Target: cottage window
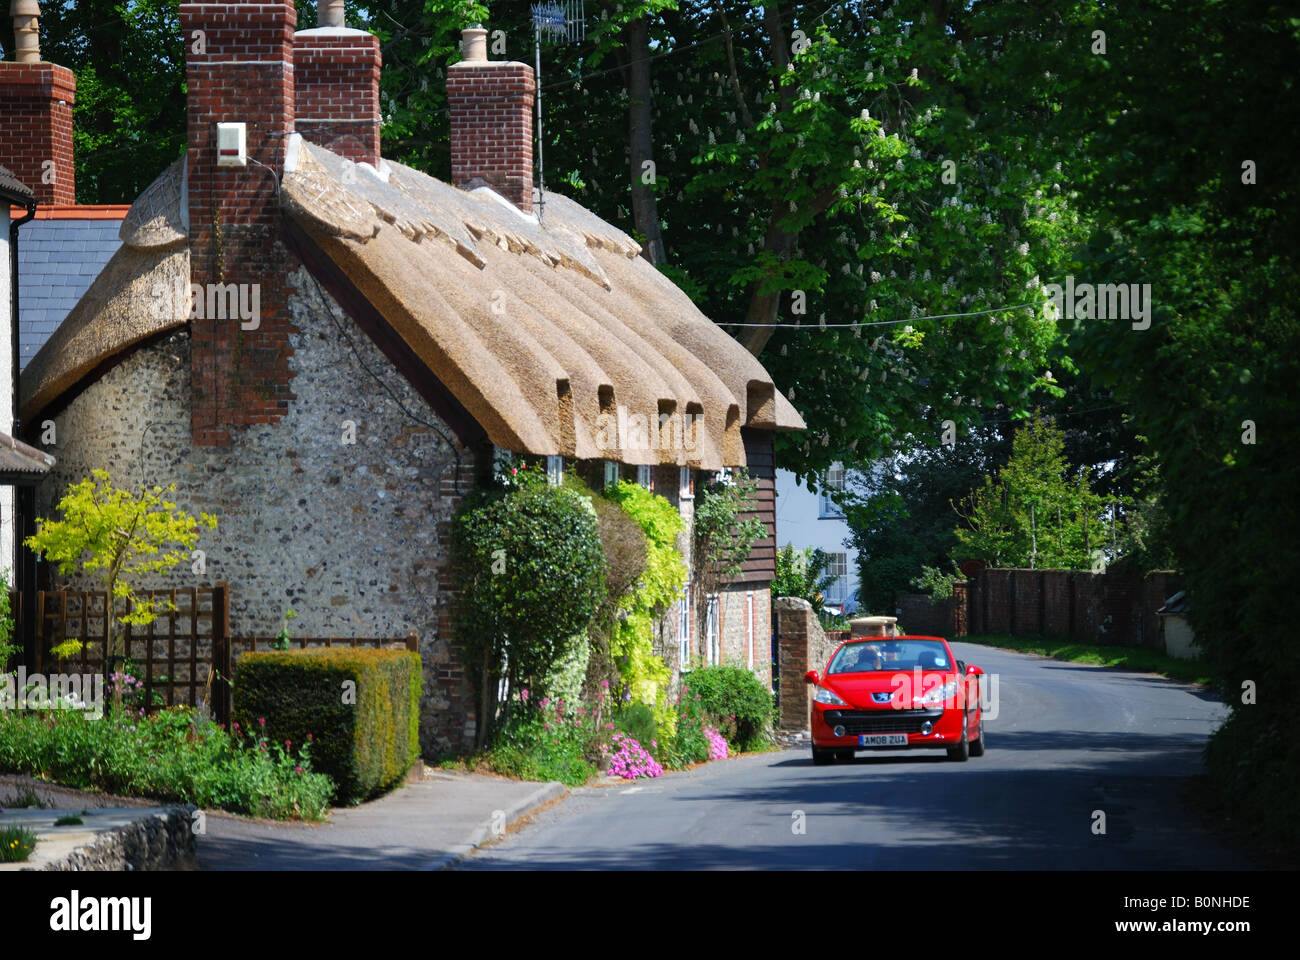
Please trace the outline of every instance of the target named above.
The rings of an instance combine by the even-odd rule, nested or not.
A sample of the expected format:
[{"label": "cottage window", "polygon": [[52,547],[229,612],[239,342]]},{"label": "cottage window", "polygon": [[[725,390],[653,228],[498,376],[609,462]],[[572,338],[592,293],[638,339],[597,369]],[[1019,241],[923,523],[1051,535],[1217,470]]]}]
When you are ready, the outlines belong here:
[{"label": "cottage window", "polygon": [[679,500],[686,500],[693,499],[694,493],[694,474],[690,467],[679,467]]},{"label": "cottage window", "polygon": [[637,483],[653,493],[654,489],[653,474],[653,467],[646,465],[641,465],[637,467]]},{"label": "cottage window", "polygon": [[608,488],[616,485],[620,479],[619,472],[619,463],[607,460],[604,463],[604,486]]},{"label": "cottage window", "polygon": [[678,612],[677,633],[679,653],[679,668],[684,671],[690,668],[690,643],[692,604],[691,605],[692,585],[688,582],[684,587],[678,602]]},{"label": "cottage window", "polygon": [[720,648],[719,596],[715,594],[707,598],[706,603],[705,654],[707,665],[719,665],[721,661]]},{"label": "cottage window", "polygon": [[558,486],[563,483],[564,473],[564,458],[561,456],[556,456],[548,455],[546,459],[546,465],[548,481],[553,486]]}]

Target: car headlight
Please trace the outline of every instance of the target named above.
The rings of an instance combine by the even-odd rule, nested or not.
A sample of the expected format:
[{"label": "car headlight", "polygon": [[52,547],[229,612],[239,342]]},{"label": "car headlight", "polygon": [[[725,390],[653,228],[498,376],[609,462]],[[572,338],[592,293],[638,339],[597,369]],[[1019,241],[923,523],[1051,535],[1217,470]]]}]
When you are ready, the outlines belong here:
[{"label": "car headlight", "polygon": [[814,696],[814,702],[828,705],[845,706],[849,705],[845,701],[828,688],[819,686]]},{"label": "car headlight", "polygon": [[951,701],[956,697],[958,681],[954,679],[940,687],[932,689],[921,696],[914,698],[914,703],[918,703],[923,707],[940,707]]}]

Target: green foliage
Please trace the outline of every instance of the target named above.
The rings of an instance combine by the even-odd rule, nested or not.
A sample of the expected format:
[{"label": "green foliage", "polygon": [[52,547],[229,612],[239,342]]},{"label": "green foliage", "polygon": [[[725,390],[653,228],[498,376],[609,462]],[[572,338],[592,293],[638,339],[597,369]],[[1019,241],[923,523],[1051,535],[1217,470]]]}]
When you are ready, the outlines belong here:
[{"label": "green foliage", "polygon": [[5,674],[10,660],[13,656],[21,651],[21,646],[13,642],[14,620],[11,611],[10,588],[6,574],[0,572],[0,675]]},{"label": "green foliage", "polygon": [[955,568],[950,572],[946,572],[940,568],[923,565],[920,576],[911,581],[911,585],[917,590],[937,600],[951,598],[953,594],[953,585],[955,581],[966,579],[965,575]]},{"label": "green foliage", "polygon": [[150,624],[157,618],[163,599],[139,600],[134,588],[149,575],[164,575],[185,558],[198,542],[200,526],[215,530],[216,518],[203,512],[196,519],[163,496],[176,490],[175,484],[151,489],[138,494],[114,486],[107,470],[95,469],[91,476],[71,486],[57,506],[63,520],[39,519],[36,533],[24,542],[47,561],[56,564],[60,576],[81,572],[100,580],[114,607],[124,600],[129,611],[109,619],[106,655],[122,655],[120,623],[137,626]]},{"label": "green foliage", "polygon": [[288,651],[248,653],[238,659],[234,688],[234,719],[242,730],[263,733],[275,743],[312,743],[317,769],[334,780],[338,802],[359,802],[399,785],[419,753],[419,709],[423,678],[420,657],[415,652],[342,648],[312,648]]},{"label": "green foliage", "polygon": [[512,704],[506,719],[492,745],[481,760],[497,773],[526,780],[559,781],[570,786],[584,786],[596,773],[594,761],[599,751],[599,744],[609,741],[595,713],[568,701],[531,697],[528,691],[522,691]]},{"label": "green foliage", "polygon": [[[1235,821],[1255,824],[1271,846],[1300,850],[1300,824],[1286,813],[1295,794],[1300,763],[1292,736],[1289,692],[1300,684],[1300,650],[1290,640],[1300,512],[1295,492],[1300,465],[1300,328],[1295,309],[1300,285],[1294,238],[1300,234],[1300,194],[1289,179],[1265,174],[1291,162],[1291,138],[1259,135],[1262,130],[1295,130],[1300,123],[1300,98],[1295,97],[1300,24],[1285,6],[1252,0],[1230,5],[1204,0],[1160,1],[1107,10],[1108,29],[1133,41],[1111,46],[1113,55],[1074,90],[1059,121],[1083,148],[1077,158],[1085,176],[1079,209],[1094,229],[1089,243],[1078,251],[1080,280],[1150,284],[1154,305],[1148,330],[1136,330],[1124,319],[1076,321],[1068,333],[1078,361],[1117,391],[1157,468],[1164,532],[1187,591],[1190,622],[1233,714],[1212,740],[1206,760]],[[1249,703],[1242,696],[1247,682],[1257,693]],[[1223,611],[1231,611],[1232,629],[1222,628]]]},{"label": "green foliage", "polygon": [[0,711],[0,771],[26,774],[72,787],[193,804],[258,817],[322,820],[328,810],[332,784],[328,777],[312,771],[307,742],[292,751],[263,737],[247,739],[230,734],[184,707],[175,707],[142,718],[116,710],[97,720],[75,710]]},{"label": "green foliage", "polygon": [[711,666],[693,670],[683,685],[683,698],[698,703],[710,726],[716,727],[736,750],[743,752],[765,749],[771,742],[771,730],[775,717],[775,704],[771,692],[748,670],[739,667]]},{"label": "green foliage", "polygon": [[611,650],[625,691],[633,701],[653,707],[663,723],[670,723],[671,707],[667,699],[667,688],[672,672],[653,651],[653,621],[680,597],[686,574],[684,561],[676,546],[677,538],[684,526],[678,511],[670,502],[635,483],[621,481],[607,489],[606,496],[620,507],[642,530],[646,543],[645,568],[634,589],[626,595],[619,606],[619,619],[612,633]]},{"label": "green foliage", "polygon": [[693,518],[694,547],[693,551],[694,573],[693,581],[696,594],[696,608],[701,619],[707,614],[704,599],[716,592],[721,584],[739,574],[755,543],[767,536],[767,528],[756,512],[757,481],[743,469],[738,469],[727,479],[710,482],[697,492]]},{"label": "green foliage", "polygon": [[282,616],[282,626],[273,640],[271,645],[273,650],[280,651],[284,651],[290,649],[290,633],[288,625],[289,620],[297,617],[297,612],[290,608],[285,610]]},{"label": "green foliage", "polygon": [[16,826],[1,826],[0,831],[0,862],[13,863],[26,861],[34,850],[37,842],[35,834],[28,828]]},{"label": "green foliage", "polygon": [[595,510],[588,498],[568,487],[553,487],[530,478],[473,493],[464,501],[452,522],[452,572],[457,593],[456,624],[457,640],[464,648],[466,665],[480,692],[480,730],[480,744],[485,743],[496,711],[495,692],[503,668],[512,690],[528,687],[538,692],[555,665],[567,652],[573,637],[584,631],[604,595],[604,563]]},{"label": "green foliage", "polygon": [[647,750],[654,750],[661,734],[659,718],[651,707],[640,703],[625,704],[614,714],[613,721],[617,731],[633,738]]},{"label": "green foliage", "polygon": [[829,562],[829,556],[822,549],[806,548],[796,550],[792,544],[788,544],[778,551],[776,558],[776,576],[771,585],[772,598],[793,597],[803,599],[810,603],[814,611],[820,614],[824,601],[825,592],[834,584],[836,578],[826,572]]},{"label": "green foliage", "polygon": [[965,524],[954,531],[959,544],[953,552],[958,559],[974,558],[995,566],[1090,570],[1104,552],[1114,520],[1111,502],[1091,491],[1086,472],[1072,472],[1064,457],[1064,433],[1047,420],[1039,418],[1021,427],[1014,436],[1012,454],[995,478],[988,476],[956,510]]},{"label": "green foliage", "polygon": [[81,817],[74,815],[68,815],[57,818],[54,822],[53,826],[72,826],[83,825],[84,821]]}]

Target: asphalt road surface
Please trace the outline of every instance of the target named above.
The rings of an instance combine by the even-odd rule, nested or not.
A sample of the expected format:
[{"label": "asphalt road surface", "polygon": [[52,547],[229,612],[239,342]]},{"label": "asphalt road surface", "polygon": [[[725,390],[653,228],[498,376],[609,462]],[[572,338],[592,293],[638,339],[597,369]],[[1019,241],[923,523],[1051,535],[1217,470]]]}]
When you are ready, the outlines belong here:
[{"label": "asphalt road surface", "polygon": [[[997,716],[987,721],[988,751],[964,763],[950,762],[941,750],[859,754],[853,762],[814,767],[807,747],[741,758],[636,783],[584,788],[468,858],[459,869],[871,869],[1249,869],[1252,865],[1208,831],[1181,799],[1187,777],[1202,770],[1201,750],[1227,709],[1204,690],[1151,675],[1072,664],[965,644],[952,644],[957,656],[997,675]],[[1105,834],[1094,834],[1095,810],[1105,813]]]}]

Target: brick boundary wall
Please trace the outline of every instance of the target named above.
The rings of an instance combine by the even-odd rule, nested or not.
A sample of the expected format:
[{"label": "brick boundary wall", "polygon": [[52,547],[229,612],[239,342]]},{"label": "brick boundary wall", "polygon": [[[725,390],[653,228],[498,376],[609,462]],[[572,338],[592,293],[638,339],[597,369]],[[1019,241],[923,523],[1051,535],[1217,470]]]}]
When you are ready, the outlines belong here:
[{"label": "brick boundary wall", "polygon": [[1172,593],[1180,589],[1180,575],[1170,571],[1156,571],[1146,575],[1124,572],[1091,573],[1079,571],[989,568],[968,583],[968,632],[1025,635],[1044,634],[1076,638],[1083,642],[1160,648],[1162,644],[1159,620],[1155,613]]},{"label": "brick boundary wall", "polygon": [[47,62],[35,63],[0,62],[0,102],[5,106],[0,112],[0,158],[18,180],[30,187],[40,205],[76,205],[75,170],[73,151],[73,107],[75,102],[76,82],[72,71],[65,67]]},{"label": "brick boundary wall", "polygon": [[812,689],[803,678],[809,670],[823,671],[836,642],[826,634],[808,602],[798,598],[782,597],[772,600],[777,638],[777,690],[779,701],[778,727],[783,731],[803,731],[809,729]]}]

